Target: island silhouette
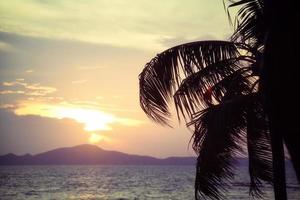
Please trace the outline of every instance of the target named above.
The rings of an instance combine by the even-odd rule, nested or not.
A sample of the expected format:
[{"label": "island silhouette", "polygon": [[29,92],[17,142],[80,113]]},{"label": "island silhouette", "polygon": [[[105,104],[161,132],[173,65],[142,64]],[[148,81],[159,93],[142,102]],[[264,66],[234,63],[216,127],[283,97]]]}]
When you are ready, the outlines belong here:
[{"label": "island silhouette", "polygon": [[95,145],[87,144],[83,144],[77,146],[60,148],[52,150],[42,153],[34,155],[27,154],[23,155],[16,155],[12,153],[0,156],[0,165],[195,165],[196,161],[196,157],[179,157],[157,158],[149,156],[136,155],[130,154],[114,151],[105,150]]}]

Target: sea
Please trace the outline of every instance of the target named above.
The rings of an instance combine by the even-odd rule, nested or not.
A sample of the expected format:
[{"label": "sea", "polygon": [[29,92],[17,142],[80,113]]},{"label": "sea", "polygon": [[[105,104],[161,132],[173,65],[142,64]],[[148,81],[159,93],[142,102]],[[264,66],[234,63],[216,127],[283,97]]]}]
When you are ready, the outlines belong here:
[{"label": "sea", "polygon": [[[53,165],[51,166],[0,166],[0,200],[62,200],[66,199],[91,200],[185,200],[194,199],[194,190],[195,166],[101,166],[75,165],[57,166]],[[247,167],[240,167],[232,183],[227,189],[226,195],[228,199],[232,200],[239,199],[239,200],[250,199],[249,194],[249,179],[247,171]],[[295,175],[292,170],[287,169],[287,186],[288,196],[290,200],[300,200],[300,187],[297,183]],[[266,185],[261,189],[265,192],[264,199],[274,199],[272,188],[270,185]]]}]

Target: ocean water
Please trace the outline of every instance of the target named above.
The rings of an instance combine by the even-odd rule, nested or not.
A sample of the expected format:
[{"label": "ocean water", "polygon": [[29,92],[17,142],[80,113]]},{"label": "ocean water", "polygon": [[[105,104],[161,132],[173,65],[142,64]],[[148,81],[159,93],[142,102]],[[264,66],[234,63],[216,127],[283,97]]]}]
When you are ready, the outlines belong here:
[{"label": "ocean water", "polygon": [[[194,199],[194,187],[193,189],[195,169],[194,166],[0,166],[0,200],[13,200],[32,199],[41,200],[68,199],[111,200],[178,200]],[[246,199],[252,199],[248,197],[249,189],[249,180],[246,167],[242,167],[238,172],[230,188],[228,188],[227,197],[232,200],[237,199],[241,200]],[[289,199],[296,200],[300,199],[300,187],[296,183],[295,175],[289,169],[287,173],[288,181],[288,193]],[[262,189],[266,192],[265,199],[273,199],[272,187],[266,186]]]}]

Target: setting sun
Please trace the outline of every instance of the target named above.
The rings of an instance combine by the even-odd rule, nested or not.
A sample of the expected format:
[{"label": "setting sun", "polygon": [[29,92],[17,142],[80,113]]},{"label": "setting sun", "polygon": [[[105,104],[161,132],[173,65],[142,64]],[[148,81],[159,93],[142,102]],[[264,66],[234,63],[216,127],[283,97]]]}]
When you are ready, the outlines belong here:
[{"label": "setting sun", "polygon": [[78,108],[71,108],[64,107],[60,108],[57,108],[57,110],[55,110],[55,112],[58,118],[70,118],[85,124],[85,130],[88,131],[105,130],[109,130],[112,128],[107,125],[115,121],[115,119],[113,115],[107,114],[97,110],[84,109]]},{"label": "setting sun", "polygon": [[103,136],[100,135],[95,133],[94,134],[93,132],[89,138],[89,143],[94,144],[96,144],[102,140],[103,140]]},{"label": "setting sun", "polygon": [[28,104],[23,107],[16,110],[16,115],[39,115],[44,117],[48,117],[60,119],[67,118],[72,119],[80,123],[84,124],[84,129],[89,132],[92,131],[109,130],[113,129],[108,125],[116,122],[115,116],[101,111],[96,109],[88,108],[83,108],[70,105],[59,105],[39,104]]}]

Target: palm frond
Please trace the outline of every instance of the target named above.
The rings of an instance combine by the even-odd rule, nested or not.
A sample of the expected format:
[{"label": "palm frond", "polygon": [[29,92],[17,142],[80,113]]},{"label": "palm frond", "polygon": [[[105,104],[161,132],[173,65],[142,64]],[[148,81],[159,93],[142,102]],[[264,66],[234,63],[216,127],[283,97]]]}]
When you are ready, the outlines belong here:
[{"label": "palm frond", "polygon": [[226,59],[208,66],[183,80],[177,91],[175,92],[174,96],[174,100],[176,108],[186,119],[185,114],[186,112],[190,118],[193,113],[201,110],[206,108],[215,102],[220,103],[222,99],[225,95],[229,97],[229,93],[241,94],[246,91],[249,91],[250,81],[246,77],[249,73],[245,67],[240,63],[242,55],[237,58]]},{"label": "palm frond", "polygon": [[168,105],[171,98],[179,86],[183,78],[187,77],[208,66],[226,59],[234,58],[240,55],[237,47],[234,43],[225,41],[197,41],[199,42],[188,43],[171,48],[159,54],[148,63],[146,65],[139,77],[140,91],[140,106],[150,119],[162,124],[167,124],[170,117],[170,114]]},{"label": "palm frond", "polygon": [[233,3],[228,6],[228,8],[240,6],[241,7],[238,12],[236,18],[235,32],[233,34],[231,38],[234,41],[239,41],[243,43],[247,43],[257,48],[263,44],[263,42],[265,34],[265,28],[263,18],[263,9],[264,5],[263,0],[239,0],[237,1],[230,1]]},{"label": "palm frond", "polygon": [[272,154],[270,137],[269,133],[268,122],[264,112],[258,95],[253,96],[253,98],[249,99],[247,106],[247,143],[249,162],[250,186],[250,194],[255,197],[262,197],[263,193],[262,189],[262,181],[264,181],[272,184],[273,180],[272,169]]},{"label": "palm frond", "polygon": [[220,102],[226,99],[229,99],[237,95],[249,94],[251,91],[252,84],[254,81],[252,76],[250,73],[250,68],[244,68],[236,71],[232,74],[226,77],[219,82],[215,84],[212,88],[214,95],[215,99],[217,99],[219,103]]},{"label": "palm frond", "polygon": [[245,113],[245,103],[248,97],[247,95],[240,95],[230,100],[224,101],[220,104],[211,106],[195,115],[194,120],[189,124],[195,126],[195,131],[193,137],[194,140],[193,145],[194,150],[198,153],[198,158],[196,174],[195,189],[196,200],[202,197],[208,197],[212,199],[224,199],[224,191],[226,191],[226,186],[233,177],[233,160],[237,153],[242,151],[242,143],[245,143],[242,136],[245,131],[246,124]]}]

